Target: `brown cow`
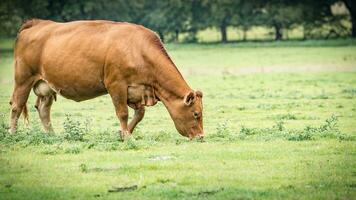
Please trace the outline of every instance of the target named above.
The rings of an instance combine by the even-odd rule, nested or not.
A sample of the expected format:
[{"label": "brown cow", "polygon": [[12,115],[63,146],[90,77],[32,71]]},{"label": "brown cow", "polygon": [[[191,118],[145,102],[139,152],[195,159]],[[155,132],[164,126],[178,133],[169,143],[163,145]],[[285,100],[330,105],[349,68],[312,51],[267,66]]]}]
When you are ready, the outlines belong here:
[{"label": "brown cow", "polygon": [[[116,114],[120,121],[122,138],[132,133],[136,125],[144,116],[144,106],[155,105],[158,100],[162,101],[170,114],[178,131],[182,135],[190,138],[203,136],[202,105],[202,93],[198,91],[193,91],[187,84],[165,50],[158,36],[152,31],[142,26],[128,23],[105,21],[77,21],[65,23],[59,23],[51,21],[34,19],[23,24],[19,32],[14,50],[15,64],[15,84],[13,94],[10,102],[11,106],[11,132],[15,132],[18,118],[23,111],[25,117],[27,117],[26,103],[32,87],[37,96],[36,107],[46,132],[52,130],[50,119],[50,108],[57,94],[69,99],[80,101],[91,99],[109,93],[116,110]],[[128,124],[128,105],[136,110],[132,121]]]}]

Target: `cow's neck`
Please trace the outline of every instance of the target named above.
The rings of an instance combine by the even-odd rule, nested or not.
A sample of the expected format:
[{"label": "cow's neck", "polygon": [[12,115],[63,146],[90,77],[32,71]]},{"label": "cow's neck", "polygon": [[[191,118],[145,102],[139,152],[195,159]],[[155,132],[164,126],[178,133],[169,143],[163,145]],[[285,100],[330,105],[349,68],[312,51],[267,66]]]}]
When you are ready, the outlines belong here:
[{"label": "cow's neck", "polygon": [[156,84],[154,85],[156,94],[159,98],[165,105],[169,107],[173,102],[178,101],[182,101],[184,97],[191,89],[186,82],[174,64],[170,59],[164,59],[156,60],[156,64],[154,68],[154,77]]}]

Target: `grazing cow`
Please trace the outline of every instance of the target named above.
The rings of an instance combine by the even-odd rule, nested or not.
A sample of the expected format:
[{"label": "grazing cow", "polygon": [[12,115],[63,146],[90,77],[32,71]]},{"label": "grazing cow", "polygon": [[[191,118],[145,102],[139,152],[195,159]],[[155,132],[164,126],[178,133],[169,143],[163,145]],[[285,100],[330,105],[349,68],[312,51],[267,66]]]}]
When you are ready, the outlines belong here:
[{"label": "grazing cow", "polygon": [[[131,134],[136,126],[143,118],[145,111],[144,107],[155,105],[158,100],[162,101],[169,113],[178,131],[182,135],[190,138],[203,136],[202,97],[202,92],[192,90],[188,85],[166,52],[158,36],[152,31],[142,26],[133,24],[100,20],[96,21],[77,21],[65,23],[59,23],[47,20],[32,19],[24,23],[19,31],[14,51],[15,67],[15,82],[13,94],[10,102],[11,106],[11,114],[10,131],[15,132],[19,116],[22,112],[26,120],[28,115],[26,105],[32,87],[37,96],[36,107],[46,132],[52,131],[50,119],[50,112],[51,106],[57,94],[77,102],[90,99],[109,93],[112,99],[121,128],[120,133],[122,138]],[[132,120],[128,125],[128,106],[134,109],[135,113]]]}]

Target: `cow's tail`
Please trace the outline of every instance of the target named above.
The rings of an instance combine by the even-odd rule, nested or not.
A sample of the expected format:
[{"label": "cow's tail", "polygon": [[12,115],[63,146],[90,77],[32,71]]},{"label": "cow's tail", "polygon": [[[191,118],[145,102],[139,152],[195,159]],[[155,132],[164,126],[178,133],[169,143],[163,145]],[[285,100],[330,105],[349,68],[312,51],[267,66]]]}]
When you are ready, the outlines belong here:
[{"label": "cow's tail", "polygon": [[29,118],[28,111],[26,103],[23,108],[22,113],[24,118],[24,122],[25,126],[28,126],[29,122]]}]

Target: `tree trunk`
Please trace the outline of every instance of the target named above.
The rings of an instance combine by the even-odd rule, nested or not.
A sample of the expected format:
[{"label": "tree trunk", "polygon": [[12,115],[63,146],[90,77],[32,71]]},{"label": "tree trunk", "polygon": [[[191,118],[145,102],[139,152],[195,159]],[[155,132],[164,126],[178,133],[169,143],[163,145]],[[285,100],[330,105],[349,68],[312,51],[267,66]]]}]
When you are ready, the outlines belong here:
[{"label": "tree trunk", "polygon": [[220,26],[221,36],[221,41],[222,43],[226,43],[227,41],[227,28],[225,24],[224,23]]},{"label": "tree trunk", "polygon": [[179,30],[175,30],[175,40],[174,38],[176,44],[177,43],[179,42]]},{"label": "tree trunk", "polygon": [[243,27],[243,41],[246,41],[247,39],[247,28],[245,27]]},{"label": "tree trunk", "polygon": [[282,40],[283,37],[282,30],[281,26],[277,25],[274,26],[275,30],[275,40],[278,40],[276,41],[281,40]]}]

